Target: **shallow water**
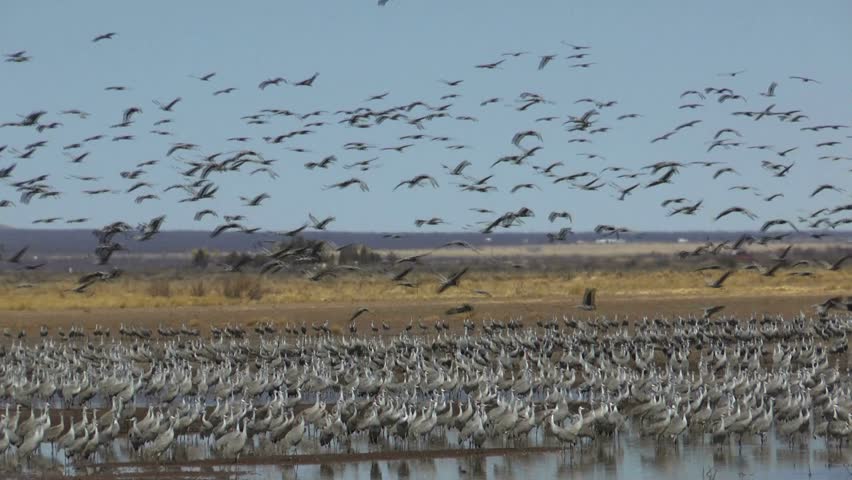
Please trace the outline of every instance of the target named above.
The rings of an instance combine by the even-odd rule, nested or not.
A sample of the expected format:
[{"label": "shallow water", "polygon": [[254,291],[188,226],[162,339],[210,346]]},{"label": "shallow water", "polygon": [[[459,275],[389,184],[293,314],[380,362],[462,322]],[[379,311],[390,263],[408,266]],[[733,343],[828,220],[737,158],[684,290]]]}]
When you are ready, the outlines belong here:
[{"label": "shallow water", "polygon": [[[821,439],[793,446],[779,443],[771,436],[763,446],[757,441],[738,446],[733,441],[721,447],[704,444],[700,437],[692,437],[674,444],[659,444],[652,440],[624,436],[619,440],[602,439],[572,453],[519,447],[510,454],[458,456],[459,452],[448,453],[443,439],[430,447],[441,451],[406,451],[398,454],[405,459],[356,461],[335,461],[325,464],[315,463],[328,459],[309,456],[318,450],[308,442],[300,453],[306,457],[274,457],[271,451],[258,458],[246,457],[237,464],[198,461],[206,456],[206,445],[188,445],[181,447],[178,460],[160,465],[135,463],[123,465],[127,452],[115,445],[113,454],[102,460],[117,464],[64,467],[58,459],[51,460],[49,450],[23,471],[7,463],[0,473],[1,478],[48,478],[65,474],[87,476],[93,480],[105,478],[234,479],[246,480],[309,479],[401,479],[438,478],[451,480],[472,478],[494,480],[559,478],[644,480],[667,479],[770,479],[774,480],[851,478],[852,472],[845,467],[852,463],[852,453],[847,446],[839,450],[833,443],[829,449]],[[361,444],[358,450],[368,457],[367,445]],[[542,442],[547,446],[553,446],[552,438]],[[377,459],[382,457],[382,450],[374,450]],[[296,459],[310,464],[293,465]],[[432,455],[446,455],[437,459]]]},{"label": "shallow water", "polygon": [[[714,477],[718,479],[737,478],[762,478],[779,480],[803,478],[813,478],[844,478],[849,475],[844,465],[828,465],[825,450],[808,449],[780,452],[765,448],[751,448],[719,450],[712,447],[688,446],[678,448],[630,445],[617,447],[609,445],[592,447],[571,457],[558,452],[485,457],[377,462],[370,462],[325,466],[299,466],[298,478],[371,479],[424,478],[458,479],[477,478],[490,480],[564,478],[640,480],[644,479],[677,479]],[[245,478],[267,479],[292,478],[296,473],[294,468],[258,467],[252,472],[246,472]],[[840,457],[841,461],[849,462],[848,457]]]}]

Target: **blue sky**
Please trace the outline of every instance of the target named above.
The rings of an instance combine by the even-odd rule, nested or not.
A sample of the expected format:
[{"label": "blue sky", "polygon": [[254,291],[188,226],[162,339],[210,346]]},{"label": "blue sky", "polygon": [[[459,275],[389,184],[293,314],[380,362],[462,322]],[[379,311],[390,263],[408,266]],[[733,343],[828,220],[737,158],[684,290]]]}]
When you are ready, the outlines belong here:
[{"label": "blue sky", "polygon": [[[477,206],[500,213],[526,206],[537,212],[518,231],[558,230],[546,217],[551,210],[567,210],[575,215],[574,230],[586,231],[603,222],[636,230],[750,229],[771,218],[794,218],[822,207],[850,203],[850,161],[818,160],[821,155],[852,156],[852,129],[803,133],[799,127],[821,124],[852,124],[852,71],[845,52],[852,43],[852,4],[845,2],[624,2],[392,0],[380,9],[373,0],[273,1],[238,5],[221,2],[6,2],[0,21],[0,54],[26,50],[33,60],[23,63],[0,62],[0,123],[17,121],[17,115],[46,109],[42,122],[60,121],[63,126],[40,133],[32,128],[0,128],[0,169],[18,163],[11,179],[0,180],[0,198],[17,202],[17,207],[0,208],[0,223],[23,228],[42,217],[90,218],[82,227],[93,228],[120,219],[134,224],[166,213],[165,229],[213,229],[222,219],[192,220],[200,208],[247,216],[246,225],[275,230],[295,228],[306,221],[309,214],[337,217],[330,229],[361,231],[413,231],[415,218],[441,217],[449,224],[430,228],[442,231],[481,228],[475,221],[495,218],[468,211]],[[656,161],[726,161],[713,168],[693,166],[682,170],[671,185],[642,189],[620,203],[611,187],[590,193],[553,182],[530,168],[562,161],[561,175],[619,166],[635,171]],[[248,174],[254,168],[210,177],[221,189],[214,200],[179,204],[182,193],[162,189],[184,181],[177,172],[204,154],[252,148],[273,159],[278,178]],[[452,102],[451,114],[474,116],[479,122],[441,119],[426,123],[423,132],[404,122],[388,122],[365,130],[340,125],[333,111],[368,106],[378,111],[418,100],[436,106]],[[619,102],[601,112],[596,126],[611,129],[596,135],[567,133],[561,123],[571,115],[581,115],[589,106],[573,102],[584,97]],[[491,165],[498,157],[519,152],[510,142],[514,132],[531,129],[541,132],[543,148],[523,166]],[[468,173],[477,178],[492,174],[498,191],[484,194],[461,192],[440,166],[472,161]],[[10,183],[46,173],[61,197],[22,204]],[[239,118],[264,108],[332,112],[303,122],[291,117],[273,117],[266,125],[252,126]],[[796,123],[731,116],[735,110],[761,110],[773,102],[777,111],[800,110],[810,118]],[[447,137],[470,148],[453,152],[443,142],[420,141],[402,154],[377,149],[403,144],[399,136],[418,133]],[[729,87],[747,100],[679,99],[681,91],[711,87]],[[660,201],[677,197],[705,201],[695,216],[667,217]],[[147,160],[160,160],[140,177],[156,186],[130,194],[122,193],[134,182],[118,175]],[[742,148],[705,150],[716,132],[726,126],[742,132]],[[313,133],[275,146],[260,139],[296,130],[313,120],[328,122]],[[72,152],[92,152],[82,164],[69,164],[62,147],[100,133],[108,136]],[[433,174],[441,187],[392,190],[399,181],[421,173]],[[295,82],[309,77],[319,71],[314,87],[279,86],[258,90],[259,81],[280,76]],[[370,191],[323,191],[323,187],[355,175],[370,184]],[[522,92],[537,92],[551,102],[519,113],[516,100]],[[757,222],[735,215],[713,222],[715,214],[732,205],[747,206],[760,217]],[[760,166],[762,160],[795,164],[788,176],[777,179]],[[653,145],[649,140],[695,118],[703,122]],[[143,109],[129,128],[110,129],[132,105]],[[751,192],[729,191],[734,185],[754,185],[763,196],[783,192],[785,197],[767,203]],[[342,165],[374,157],[379,167],[368,172],[347,171]],[[166,157],[166,151],[173,142],[198,143],[200,150]],[[800,148],[783,159],[770,151],[745,149],[758,144]],[[332,155],[340,160],[327,170],[306,170],[302,164]],[[49,142],[29,159],[15,158],[24,146],[40,139]],[[264,192],[272,196],[259,207],[244,207],[239,198]],[[624,187],[653,178],[619,179],[610,171],[601,180]],[[575,51],[562,42],[592,46],[584,60],[567,60]],[[366,152],[344,151],[342,144],[360,140],[377,148]],[[812,189],[826,182],[847,190],[808,197]],[[170,138],[149,134],[154,122],[166,118]],[[173,113],[161,112],[152,101],[165,102],[181,97]],[[87,197],[82,189],[113,188],[121,193]],[[85,120],[59,113],[74,107],[92,114]],[[498,70],[480,70],[473,66],[507,58]],[[773,80],[779,83],[775,99],[759,96]],[[540,54],[557,56],[544,70],[536,70]],[[739,172],[712,180],[715,169],[730,166]],[[509,193],[519,183],[534,183],[542,189]],[[134,204],[137,194],[156,193],[161,199]],[[99,182],[82,183],[69,175],[102,176]],[[802,84],[790,75],[818,78],[822,84]],[[93,36],[117,31],[114,39],[91,43]],[[111,142],[110,136],[133,134],[134,142]],[[365,103],[366,97],[390,91],[385,100]],[[253,138],[243,145],[225,140],[238,135]],[[481,100],[499,96],[502,101],[480,108]],[[705,106],[691,111],[678,106],[698,101]],[[213,96],[212,91],[236,86],[232,94]],[[465,80],[459,87],[448,87],[438,80]],[[641,113],[641,119],[616,120],[626,113]],[[511,51],[532,52],[517,58],[500,56]],[[589,69],[571,68],[571,64],[594,61]],[[817,148],[816,143],[835,140],[843,144]],[[104,91],[110,85],[127,86],[124,92]],[[571,138],[588,138],[592,144],[567,143]],[[579,153],[596,153],[607,160],[583,158]],[[217,72],[208,83],[192,77]],[[535,122],[545,116],[559,116],[558,122]],[[286,147],[304,148],[311,153],[295,153]],[[718,75],[743,70],[736,78]],[[452,92],[461,98],[440,100]]]}]

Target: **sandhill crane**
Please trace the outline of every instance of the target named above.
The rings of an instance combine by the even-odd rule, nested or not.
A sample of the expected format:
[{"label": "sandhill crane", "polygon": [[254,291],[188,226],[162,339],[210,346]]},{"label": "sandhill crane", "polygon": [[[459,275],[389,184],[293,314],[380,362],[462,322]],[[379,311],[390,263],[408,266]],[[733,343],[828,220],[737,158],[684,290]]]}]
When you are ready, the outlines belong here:
[{"label": "sandhill crane", "polygon": [[67,432],[57,439],[56,443],[58,447],[62,449],[66,449],[70,447],[75,440],[76,436],[75,426],[72,421],[69,428]]},{"label": "sandhill crane", "polygon": [[583,294],[581,304],[577,305],[577,308],[589,311],[597,309],[596,300],[596,288],[586,288]]},{"label": "sandhill crane", "polygon": [[45,430],[44,426],[39,425],[25,438],[18,448],[16,452],[18,459],[28,459],[31,454],[39,447],[43,439]]},{"label": "sandhill crane", "polygon": [[841,257],[833,262],[829,262],[822,260],[817,260],[826,270],[831,271],[836,271],[840,269],[844,262],[851,258],[852,258],[852,254],[848,254]]},{"label": "sandhill crane", "polygon": [[720,311],[726,307],[723,305],[714,305],[707,307],[703,308],[702,317],[702,318],[707,319],[708,319],[714,314]]},{"label": "sandhill crane", "polygon": [[746,208],[735,206],[726,209],[719,213],[714,219],[714,222],[728,215],[735,213],[740,213],[746,216],[750,219],[753,220],[757,219],[757,215],[756,215]]},{"label": "sandhill crane", "polygon": [[240,427],[240,423],[236,423],[235,430],[221,437],[215,444],[215,448],[222,457],[226,459],[233,459],[235,463],[238,460],[240,455],[245,448],[247,439],[246,425],[249,419],[243,419],[242,424],[242,430]]},{"label": "sandhill crane", "polygon": [[[462,446],[465,442],[469,442],[477,447],[477,448],[481,446],[481,441],[477,441],[477,439],[483,439],[486,434],[483,424],[482,417],[482,413],[478,411],[474,413],[472,409],[469,410],[469,415],[466,422],[464,422],[464,416],[460,417],[459,421],[464,423],[458,438],[458,444]],[[467,407],[470,407],[469,402]]]},{"label": "sandhill crane", "polygon": [[710,288],[722,288],[724,283],[726,279],[730,277],[734,272],[733,270],[728,270],[723,273],[720,277],[710,282],[706,282],[706,286]]},{"label": "sandhill crane", "polygon": [[774,408],[775,398],[771,398],[768,400],[769,404],[769,409],[764,408],[759,416],[755,417],[749,428],[751,433],[754,434],[759,435],[761,439],[761,444],[763,444],[767,433],[773,424],[774,418]]},{"label": "sandhill crane", "polygon": [[729,431],[726,426],[724,417],[722,417],[719,422],[717,426],[711,434],[711,441],[716,444],[720,444],[728,440],[729,436]]},{"label": "sandhill crane", "polygon": [[146,445],[143,449],[143,456],[151,458],[154,457],[159,462],[163,453],[164,453],[171,447],[174,442],[175,434],[173,427],[175,418],[171,416],[168,422],[167,422],[165,430],[156,434],[156,436],[150,444]]},{"label": "sandhill crane", "polygon": [[2,430],[2,436],[0,436],[0,455],[4,455],[6,451],[10,448],[11,444],[8,433],[8,429],[4,427]]},{"label": "sandhill crane", "polygon": [[94,432],[80,452],[80,457],[85,459],[90,457],[91,455],[95,453],[101,441],[100,433],[99,428],[97,422],[93,422],[94,424]]},{"label": "sandhill crane", "polygon": [[65,448],[65,454],[66,458],[71,458],[79,454],[88,442],[89,438],[88,429],[87,431],[84,427],[82,436],[78,438],[72,438],[69,444]]},{"label": "sandhill crane", "polygon": [[465,267],[460,270],[452,274],[448,277],[438,276],[441,278],[441,282],[438,287],[437,293],[440,294],[452,287],[456,287],[458,286],[462,276],[466,274],[470,267]]},{"label": "sandhill crane", "polygon": [[291,447],[294,448],[301,442],[305,432],[305,417],[301,414],[297,423],[284,435],[283,442],[285,450],[289,450]]},{"label": "sandhill crane", "polygon": [[406,185],[410,189],[425,183],[429,184],[436,189],[439,185],[437,181],[431,176],[426,174],[420,174],[410,179],[404,180],[400,182],[395,186],[393,190],[397,190],[400,186]]},{"label": "sandhill crane", "polygon": [[675,441],[677,440],[677,437],[681,435],[687,429],[688,425],[687,416],[686,412],[685,412],[679,416],[675,417],[664,430],[660,433],[659,437],[668,437]]},{"label": "sandhill crane", "polygon": [[57,443],[65,431],[65,414],[60,415],[60,423],[56,425],[49,427],[45,432],[43,440],[53,444]]},{"label": "sandhill crane", "polygon": [[576,444],[578,440],[578,434],[584,423],[584,420],[582,414],[582,407],[580,407],[577,421],[568,426],[563,428],[554,422],[554,416],[550,414],[549,421],[549,425],[550,429],[562,445],[564,452],[566,446],[570,445],[572,449]]}]

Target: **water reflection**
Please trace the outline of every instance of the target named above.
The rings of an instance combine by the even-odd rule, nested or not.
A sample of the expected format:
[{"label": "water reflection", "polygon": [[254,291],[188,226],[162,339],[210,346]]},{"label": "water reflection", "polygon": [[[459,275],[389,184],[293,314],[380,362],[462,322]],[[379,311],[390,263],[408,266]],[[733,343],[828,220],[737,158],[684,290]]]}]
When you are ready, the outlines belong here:
[{"label": "water reflection", "polygon": [[[218,464],[201,460],[208,457],[205,443],[189,441],[174,450],[176,461],[158,466],[133,464],[91,465],[73,468],[52,455],[49,449],[32,458],[25,471],[39,472],[39,477],[58,478],[64,473],[79,475],[94,475],[98,478],[127,477],[151,477],[184,480],[209,479],[269,480],[276,479],[358,479],[381,480],[426,478],[495,480],[553,478],[649,480],[661,479],[708,478],[714,476],[718,479],[738,478],[783,480],[790,479],[848,478],[849,474],[844,465],[852,463],[852,454],[847,449],[827,448],[824,442],[816,440],[792,446],[770,436],[764,445],[759,442],[718,446],[703,442],[701,438],[691,437],[674,444],[664,444],[631,436],[624,436],[618,439],[598,441],[571,452],[542,448],[518,449],[507,455],[481,455],[453,458],[428,458],[428,451],[399,453],[409,458],[402,459],[298,465],[285,464],[290,457],[267,456],[258,464]],[[31,478],[32,474],[23,474],[10,456],[0,467],[0,479]],[[117,444],[104,455],[104,461],[128,461],[126,449]],[[433,442],[433,448],[446,448],[446,440]],[[543,444],[551,444],[551,439],[544,439]]]}]

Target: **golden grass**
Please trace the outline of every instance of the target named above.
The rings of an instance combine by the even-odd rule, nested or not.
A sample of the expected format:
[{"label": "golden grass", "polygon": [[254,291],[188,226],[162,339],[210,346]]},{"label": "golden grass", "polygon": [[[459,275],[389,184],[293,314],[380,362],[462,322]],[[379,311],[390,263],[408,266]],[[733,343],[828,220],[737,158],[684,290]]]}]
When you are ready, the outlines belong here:
[{"label": "golden grass", "polygon": [[597,287],[600,295],[654,298],[686,298],[695,297],[718,298],[746,296],[813,295],[818,296],[847,295],[852,284],[852,270],[835,272],[819,271],[814,278],[789,277],[783,271],[776,277],[763,277],[753,272],[739,271],[729,278],[722,289],[712,289],[704,287],[704,279],[714,278],[719,272],[698,273],[668,270],[653,271],[561,273],[527,272],[523,271],[471,272],[462,279],[461,287],[451,289],[440,295],[436,295],[437,277],[428,273],[413,274],[407,279],[419,285],[415,288],[395,286],[385,276],[355,274],[314,282],[300,278],[268,276],[263,278],[255,274],[127,275],[111,282],[95,284],[90,291],[82,294],[72,293],[73,279],[65,277],[46,278],[37,282],[30,288],[16,288],[21,280],[12,276],[0,277],[0,310],[52,310],[118,308],[162,308],[188,306],[211,306],[263,304],[432,300],[441,299],[455,302],[472,301],[486,297],[473,290],[487,290],[496,300],[529,300],[579,297],[585,287]]}]

